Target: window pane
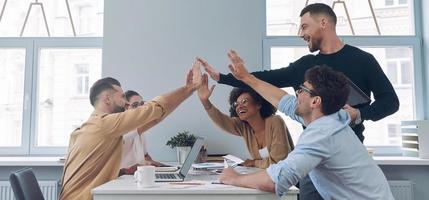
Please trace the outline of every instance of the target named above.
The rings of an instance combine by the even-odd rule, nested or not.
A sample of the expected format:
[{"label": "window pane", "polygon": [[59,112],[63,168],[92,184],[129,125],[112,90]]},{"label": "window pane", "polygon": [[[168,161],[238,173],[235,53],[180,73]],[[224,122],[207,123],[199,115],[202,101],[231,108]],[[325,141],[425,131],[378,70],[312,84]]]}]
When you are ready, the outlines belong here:
[{"label": "window pane", "polygon": [[85,97],[85,95],[88,95],[89,81],[89,65],[87,64],[76,64],[75,66],[76,72],[75,70],[76,82],[76,87],[74,92],[75,96],[81,96]]},{"label": "window pane", "polygon": [[387,61],[387,70],[386,74],[389,79],[390,80],[392,84],[398,84],[398,80],[397,78],[398,74],[397,69],[397,62],[393,61],[389,61],[388,63]]},{"label": "window pane", "polygon": [[[52,37],[74,37],[73,30],[66,4],[66,0],[61,1],[57,0],[40,0],[41,6],[40,4],[30,4],[36,2],[33,0],[8,0],[5,7],[3,17],[0,22],[0,37],[20,37],[27,13],[30,13],[24,30],[22,36],[27,37],[48,37],[48,29]],[[70,13],[72,17],[74,26],[76,32],[76,36],[91,37],[99,37],[103,35],[103,14],[104,0],[68,0],[70,7]],[[0,9],[2,8],[4,0],[0,0]],[[46,28],[44,17],[45,15],[48,28]],[[44,14],[43,16],[42,6],[43,4]],[[32,9],[28,12],[30,5]]]},{"label": "window pane", "polygon": [[25,51],[25,49],[0,49],[0,90],[2,91],[2,95],[0,95],[0,126],[2,130],[0,133],[0,146],[21,146],[22,132],[23,104],[24,88]]},{"label": "window pane", "polygon": [[398,0],[398,3],[401,4],[407,4],[407,0]]},{"label": "window pane", "polygon": [[411,75],[412,70],[411,66],[410,61],[401,61],[401,78],[402,84],[411,84],[412,82],[412,73]]},{"label": "window pane", "polygon": [[89,101],[89,86],[101,77],[101,49],[42,49],[40,52],[40,62],[38,86],[37,123],[37,146],[67,146],[70,133],[76,128],[80,126],[89,116],[93,109]]},{"label": "window pane", "polygon": [[386,58],[388,59],[405,58],[409,57],[409,49],[405,48],[389,48],[385,50],[386,54]]},{"label": "window pane", "polygon": [[[413,5],[411,0],[408,4],[401,1],[399,6],[389,6],[389,1],[378,1],[372,0],[371,2],[380,31],[380,35],[414,35]],[[295,36],[297,35],[300,22],[299,12],[305,7],[306,1],[300,0],[267,0],[267,28],[267,36],[273,36],[290,35]],[[371,11],[368,1],[356,0],[349,0],[344,1],[348,11],[355,34],[356,35],[379,35]],[[340,35],[353,35],[342,3],[336,3],[334,9],[337,16],[337,33]],[[323,3],[332,6],[334,1],[332,0],[315,0],[308,3]]]},{"label": "window pane", "polygon": [[[374,55],[385,73],[388,74],[388,63],[393,62],[407,61],[409,65],[407,67],[408,71],[402,75],[402,71],[397,70],[398,76],[408,76],[410,84],[393,83],[393,86],[399,98],[400,104],[400,108],[396,113],[376,122],[369,121],[365,121],[365,126],[366,128],[364,134],[366,138],[364,143],[367,145],[401,145],[401,138],[397,131],[396,127],[400,126],[401,120],[411,120],[415,119],[414,102],[413,96],[414,86],[414,76],[412,58],[413,56],[412,49],[408,47],[398,47],[398,48],[361,48],[364,50]],[[271,47],[271,61],[272,69],[288,66],[289,63],[294,61],[304,55],[308,54],[308,47]],[[399,49],[399,51],[405,52],[402,56],[394,59],[387,59],[388,52],[397,51]],[[295,135],[297,130],[291,128],[290,130],[292,135]],[[390,133],[389,130],[394,130],[395,132]]]}]

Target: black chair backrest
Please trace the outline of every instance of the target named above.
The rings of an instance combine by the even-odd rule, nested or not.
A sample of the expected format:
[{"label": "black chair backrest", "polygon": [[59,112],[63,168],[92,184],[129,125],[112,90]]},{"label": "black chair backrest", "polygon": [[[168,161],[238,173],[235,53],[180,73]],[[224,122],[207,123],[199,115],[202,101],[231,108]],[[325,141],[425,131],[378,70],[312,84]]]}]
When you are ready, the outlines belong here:
[{"label": "black chair backrest", "polygon": [[25,168],[20,170],[19,170],[10,174],[10,176],[9,180],[13,190],[14,194],[16,200],[44,200],[44,198],[42,192],[34,174],[31,168]]}]

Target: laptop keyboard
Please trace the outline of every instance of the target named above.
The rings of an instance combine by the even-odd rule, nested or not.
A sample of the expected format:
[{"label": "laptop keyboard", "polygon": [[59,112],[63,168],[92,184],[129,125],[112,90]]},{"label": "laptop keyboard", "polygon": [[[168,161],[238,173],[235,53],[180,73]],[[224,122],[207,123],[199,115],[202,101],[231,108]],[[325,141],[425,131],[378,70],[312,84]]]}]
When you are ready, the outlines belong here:
[{"label": "laptop keyboard", "polygon": [[155,174],[157,179],[176,179],[176,178],[175,174]]}]

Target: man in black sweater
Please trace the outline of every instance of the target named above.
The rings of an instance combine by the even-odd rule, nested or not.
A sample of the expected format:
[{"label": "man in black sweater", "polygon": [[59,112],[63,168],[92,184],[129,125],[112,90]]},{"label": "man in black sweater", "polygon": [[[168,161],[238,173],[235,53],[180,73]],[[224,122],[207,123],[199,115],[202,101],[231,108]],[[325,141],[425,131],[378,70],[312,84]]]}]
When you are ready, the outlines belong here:
[{"label": "man in black sweater", "polygon": [[[301,12],[300,37],[307,42],[310,52],[320,51],[317,55],[307,55],[302,57],[285,68],[256,72],[251,73],[257,78],[272,84],[278,87],[294,87],[295,90],[303,81],[305,71],[313,66],[326,64],[336,70],[342,72],[368,96],[372,93],[374,98],[374,102],[351,106],[347,105],[343,108],[351,115],[351,125],[358,138],[363,142],[364,138],[363,133],[364,129],[363,120],[369,120],[376,121],[394,113],[399,109],[399,100],[390,82],[375,59],[371,54],[352,46],[343,43],[336,33],[335,29],[337,18],[331,7],[320,3],[307,5]],[[248,87],[246,84],[234,78],[232,74],[225,75],[218,72],[205,61],[200,59],[207,73],[215,80],[222,84],[230,85],[236,87]],[[306,183],[300,182],[300,199],[322,199],[315,197],[311,197],[307,195],[307,190]]]}]

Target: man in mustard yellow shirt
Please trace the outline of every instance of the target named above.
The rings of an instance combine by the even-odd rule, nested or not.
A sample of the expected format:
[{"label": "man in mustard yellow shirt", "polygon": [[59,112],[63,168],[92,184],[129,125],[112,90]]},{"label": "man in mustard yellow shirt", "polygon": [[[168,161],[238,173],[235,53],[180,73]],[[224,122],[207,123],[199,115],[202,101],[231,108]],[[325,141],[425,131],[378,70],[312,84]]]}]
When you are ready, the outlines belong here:
[{"label": "man in mustard yellow shirt", "polygon": [[117,178],[120,169],[122,142],[122,136],[130,131],[153,121],[163,118],[176,108],[182,102],[192,94],[201,83],[200,79],[194,78],[193,73],[200,73],[199,69],[200,63],[196,61],[193,65],[193,70],[189,71],[187,76],[186,85],[166,94],[157,97],[140,107],[124,111],[124,106],[126,102],[123,91],[120,84],[116,79],[110,78],[104,78],[99,80],[94,83],[90,90],[90,100],[94,110],[89,119],[71,134],[67,158],[66,158],[62,180],[62,189],[60,195],[60,200],[81,200],[92,199],[91,189]]}]

